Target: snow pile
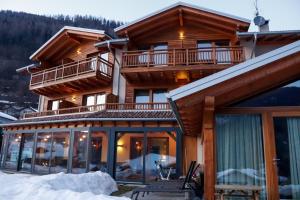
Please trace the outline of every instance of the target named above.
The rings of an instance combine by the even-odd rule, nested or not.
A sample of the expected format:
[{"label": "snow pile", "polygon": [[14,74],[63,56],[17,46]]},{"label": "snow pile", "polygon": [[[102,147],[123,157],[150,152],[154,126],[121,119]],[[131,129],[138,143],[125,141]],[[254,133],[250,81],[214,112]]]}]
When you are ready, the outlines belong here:
[{"label": "snow pile", "polygon": [[39,200],[43,199],[52,200],[100,200],[128,200],[128,198],[122,197],[115,197],[109,196],[112,192],[117,191],[117,186],[115,182],[107,173],[103,173],[99,171],[99,172],[88,173],[76,175],[74,174],[66,174],[62,173],[40,176],[36,176],[20,174],[5,174],[0,171],[0,199],[21,200],[27,199],[34,200]]}]

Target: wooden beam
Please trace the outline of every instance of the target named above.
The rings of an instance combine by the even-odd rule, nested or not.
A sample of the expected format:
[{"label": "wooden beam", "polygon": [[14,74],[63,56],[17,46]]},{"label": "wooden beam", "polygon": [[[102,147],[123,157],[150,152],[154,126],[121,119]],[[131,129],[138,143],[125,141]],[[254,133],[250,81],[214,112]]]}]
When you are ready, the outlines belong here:
[{"label": "wooden beam", "polygon": [[184,24],[183,23],[183,18],[182,9],[179,9],[179,23],[182,28]]},{"label": "wooden beam", "polygon": [[[214,199],[214,195],[215,179],[216,172],[215,143],[214,122],[215,99],[215,97],[211,96],[206,96],[204,102],[204,107],[202,125],[202,132],[204,140],[203,144],[204,162],[204,199],[208,200],[212,200]],[[201,123],[200,121],[197,123]]]},{"label": "wooden beam", "polygon": [[275,164],[273,159],[277,158],[276,157],[276,150],[274,127],[273,120],[272,116],[270,112],[266,112],[268,113],[263,113],[262,117],[263,127],[264,141],[263,139],[264,145],[265,164],[266,166],[266,181],[267,199],[273,200],[280,199],[279,196],[278,191],[278,182],[277,169],[276,164]]}]

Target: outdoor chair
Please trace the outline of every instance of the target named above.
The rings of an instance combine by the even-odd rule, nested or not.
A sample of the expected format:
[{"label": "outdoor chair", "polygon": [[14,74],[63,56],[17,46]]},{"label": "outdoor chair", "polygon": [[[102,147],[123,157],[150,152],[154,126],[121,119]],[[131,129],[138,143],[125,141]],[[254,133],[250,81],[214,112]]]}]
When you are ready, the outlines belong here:
[{"label": "outdoor chair", "polygon": [[141,194],[142,192],[144,197],[145,193],[149,194],[150,192],[155,193],[183,193],[187,192],[191,194],[193,196],[197,195],[197,189],[192,182],[192,177],[195,169],[196,161],[192,161],[189,167],[189,169],[187,175],[184,180],[178,180],[160,181],[154,182],[142,188],[137,188],[132,191],[131,199],[133,199],[134,195],[136,195],[135,198],[137,200],[139,196],[140,192]]}]

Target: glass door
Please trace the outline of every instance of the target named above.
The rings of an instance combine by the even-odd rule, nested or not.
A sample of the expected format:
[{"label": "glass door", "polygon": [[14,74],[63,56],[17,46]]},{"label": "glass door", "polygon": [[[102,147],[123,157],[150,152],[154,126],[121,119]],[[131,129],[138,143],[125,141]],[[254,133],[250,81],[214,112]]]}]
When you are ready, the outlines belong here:
[{"label": "glass door", "polygon": [[275,117],[274,120],[275,145],[276,147],[276,155],[273,159],[273,164],[277,165],[278,187],[278,192],[281,199],[300,199],[300,117]]},{"label": "glass door", "polygon": [[120,181],[133,182],[143,182],[144,180],[144,133],[119,132],[116,137],[116,157],[115,172],[115,176],[116,180]]}]

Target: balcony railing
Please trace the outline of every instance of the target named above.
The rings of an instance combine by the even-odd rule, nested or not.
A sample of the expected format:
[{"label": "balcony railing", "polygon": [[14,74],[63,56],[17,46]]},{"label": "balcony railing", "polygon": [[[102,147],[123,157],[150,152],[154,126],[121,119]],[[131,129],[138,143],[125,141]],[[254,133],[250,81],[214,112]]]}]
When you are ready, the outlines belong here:
[{"label": "balcony railing", "polygon": [[103,104],[88,106],[84,106],[69,108],[60,109],[56,110],[52,110],[41,112],[29,113],[25,113],[23,117],[24,119],[38,117],[50,116],[59,115],[70,114],[95,112],[108,110],[111,111],[152,111],[150,110],[162,111],[171,110],[170,105],[169,103],[125,103],[121,104],[117,103],[106,103],[108,104]]},{"label": "balcony railing", "polygon": [[87,59],[81,60],[63,65],[62,65],[34,73],[32,74],[30,82],[30,87],[32,87],[44,84],[68,79],[86,75],[90,74],[94,74],[96,75],[99,73],[105,77],[110,78],[111,78],[112,74],[112,64],[105,60],[99,57],[92,57]]},{"label": "balcony railing", "polygon": [[178,49],[159,50],[137,51],[128,51],[123,53],[122,60],[122,65],[124,68],[137,67],[166,66],[178,66],[182,65],[189,66],[187,65],[210,64],[222,64],[227,65],[239,63],[245,61],[243,48],[239,46],[230,46],[226,47],[222,47],[200,48]]}]

